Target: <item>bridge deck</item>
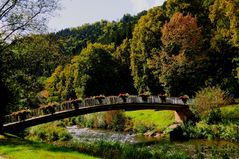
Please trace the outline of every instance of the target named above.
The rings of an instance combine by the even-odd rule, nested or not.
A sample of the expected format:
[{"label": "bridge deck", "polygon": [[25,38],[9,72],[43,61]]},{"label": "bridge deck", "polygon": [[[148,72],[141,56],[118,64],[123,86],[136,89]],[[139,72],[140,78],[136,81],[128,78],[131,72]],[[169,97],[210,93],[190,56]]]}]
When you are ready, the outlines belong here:
[{"label": "bridge deck", "polygon": [[184,104],[181,99],[173,97],[167,98],[166,97],[166,101],[162,101],[159,96],[149,96],[145,102],[142,97],[134,96],[128,97],[126,101],[123,101],[123,99],[117,96],[106,97],[106,98],[102,100],[102,103],[98,100],[91,98],[84,99],[82,103],[78,103],[79,108],[77,109],[74,108],[72,102],[69,101],[60,103],[55,109],[57,111],[53,114],[48,114],[44,115],[40,109],[34,109],[27,115],[27,119],[22,121],[11,115],[5,116],[5,120],[4,129],[6,131],[13,131],[21,129],[44,123],[62,119],[79,115],[87,114],[97,112],[112,110],[127,110],[125,111],[134,110],[152,109],[157,110],[180,110],[189,109],[188,105],[192,104],[192,100],[188,100],[187,105]]}]

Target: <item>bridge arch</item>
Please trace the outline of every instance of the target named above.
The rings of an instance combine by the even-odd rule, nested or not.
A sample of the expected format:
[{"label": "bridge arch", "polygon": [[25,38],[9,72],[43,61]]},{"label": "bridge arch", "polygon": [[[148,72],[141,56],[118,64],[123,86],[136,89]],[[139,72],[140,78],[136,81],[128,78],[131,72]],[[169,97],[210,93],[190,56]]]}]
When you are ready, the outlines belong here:
[{"label": "bridge arch", "polygon": [[[139,110],[143,110],[150,109],[159,111],[162,110],[171,110],[175,111],[175,122],[181,123],[187,120],[191,113],[189,109],[189,105],[184,104],[181,99],[174,97],[167,97],[166,100],[162,100],[159,96],[150,96],[145,101],[142,97],[136,96],[131,96],[124,100],[120,97],[116,96],[110,96],[100,100],[89,98],[84,99],[83,102],[77,104],[79,106],[76,110],[73,106],[74,103],[71,101],[62,102],[59,106],[55,108],[56,110],[55,114],[50,114],[42,115],[40,109],[35,109],[31,111],[31,113],[26,120],[20,121],[14,120],[10,114],[5,117],[5,123],[3,127],[5,132],[20,132],[18,131],[29,127],[49,122],[62,119],[71,117],[81,115],[92,113],[99,112],[114,110],[123,110],[128,111]],[[188,104],[190,104],[193,102],[189,99]]]}]

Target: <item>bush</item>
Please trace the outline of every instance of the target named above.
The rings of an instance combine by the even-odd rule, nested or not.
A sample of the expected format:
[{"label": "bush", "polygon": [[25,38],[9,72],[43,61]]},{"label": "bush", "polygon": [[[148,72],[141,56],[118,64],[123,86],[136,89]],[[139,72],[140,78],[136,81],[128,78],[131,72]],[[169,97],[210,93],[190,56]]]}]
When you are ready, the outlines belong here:
[{"label": "bush", "polygon": [[59,122],[51,122],[53,123],[49,123],[36,126],[29,128],[26,133],[26,138],[31,139],[29,140],[40,141],[50,142],[55,141],[66,141],[71,139],[73,137],[68,133],[67,129],[61,126],[60,126]]},{"label": "bush", "polygon": [[148,123],[140,121],[141,122],[134,122],[133,128],[133,132],[136,133],[144,133],[148,131],[156,130],[156,126],[152,123]]},{"label": "bush", "polygon": [[206,121],[201,121],[197,123],[195,124],[197,125],[190,124],[186,124],[182,126],[182,128],[184,132],[188,137],[192,138],[196,138],[215,139],[222,139],[232,141],[239,141],[239,136],[238,134],[239,130],[239,126],[236,124],[216,124],[218,125],[213,124],[209,125]]},{"label": "bush", "polygon": [[229,94],[221,89],[217,86],[218,87],[208,87],[204,88],[197,92],[194,101],[194,108],[196,112],[197,113],[202,114],[200,113],[204,113],[204,115],[207,115],[212,109],[217,108],[218,108],[229,103],[230,101]]},{"label": "bush", "polygon": [[121,110],[116,110],[112,111],[109,111],[105,112],[105,122],[107,126],[108,129],[111,129],[115,131],[123,131],[125,127],[126,119],[126,118],[123,111]]},{"label": "bush", "polygon": [[214,109],[210,111],[206,117],[206,120],[207,124],[217,124],[222,121],[222,115],[221,110],[217,108],[218,109]]}]

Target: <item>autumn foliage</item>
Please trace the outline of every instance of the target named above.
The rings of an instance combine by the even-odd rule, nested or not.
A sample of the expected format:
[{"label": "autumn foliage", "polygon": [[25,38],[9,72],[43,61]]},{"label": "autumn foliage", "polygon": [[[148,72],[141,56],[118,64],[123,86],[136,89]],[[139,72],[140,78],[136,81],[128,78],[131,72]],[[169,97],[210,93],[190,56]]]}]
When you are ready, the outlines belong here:
[{"label": "autumn foliage", "polygon": [[195,18],[190,14],[189,14],[185,16],[181,13],[177,12],[171,17],[170,21],[165,23],[162,29],[162,35],[161,39],[163,44],[167,47],[170,46],[175,45],[179,46],[181,51],[183,52],[187,50],[198,50],[200,47],[202,39],[201,30],[198,26],[197,23],[197,19]]}]

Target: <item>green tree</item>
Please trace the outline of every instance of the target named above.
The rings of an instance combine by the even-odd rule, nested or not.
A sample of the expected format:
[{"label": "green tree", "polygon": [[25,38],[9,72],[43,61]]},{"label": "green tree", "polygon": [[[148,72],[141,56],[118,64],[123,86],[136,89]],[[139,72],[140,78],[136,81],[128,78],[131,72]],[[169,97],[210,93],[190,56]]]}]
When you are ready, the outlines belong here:
[{"label": "green tree", "polygon": [[114,22],[109,22],[105,27],[104,25],[103,32],[104,32],[103,35],[99,36],[98,40],[97,41],[104,44],[108,44],[113,43],[117,46],[119,46],[123,41],[123,40],[127,38],[130,39],[132,38],[132,32],[135,25],[138,21],[140,17],[146,14],[146,13],[147,12],[143,11],[134,16],[128,15],[130,14],[125,14],[118,22],[112,21]]},{"label": "green tree", "polygon": [[216,47],[221,44],[216,44],[221,41],[227,41],[234,45],[234,46],[239,47],[239,26],[238,28],[239,22],[239,1],[237,0],[230,0],[232,1],[224,0],[215,0],[213,4],[213,5],[210,6],[209,10],[210,12],[209,17],[212,23],[214,24],[215,28],[213,31],[212,36],[212,47]]},{"label": "green tree", "polygon": [[68,63],[63,69],[60,65],[52,75],[47,81],[46,87],[49,92],[51,100],[65,100],[71,98],[76,98],[92,96],[101,94],[110,95],[114,94],[119,93],[119,87],[116,81],[117,81],[118,77],[117,64],[114,59],[112,54],[114,51],[114,46],[110,45],[103,45],[98,43],[92,44],[90,43],[86,48],[81,51],[80,55],[74,57],[69,65]]},{"label": "green tree", "polygon": [[96,22],[92,24],[85,24],[81,26],[74,28],[68,28],[60,31],[54,34],[53,32],[52,35],[55,36],[58,41],[65,55],[71,56],[80,53],[82,49],[86,47],[88,42],[94,43],[98,41],[98,38],[104,34],[104,28],[109,22],[102,20],[103,21]]},{"label": "green tree", "polygon": [[[45,28],[45,22],[48,17],[50,17],[51,13],[56,9],[58,5],[58,1],[54,0],[26,0],[22,1],[18,0],[4,0],[0,1],[0,25],[1,23],[0,32],[0,60],[1,58],[0,67],[1,75],[3,71],[1,66],[5,63],[2,59],[2,53],[6,48],[9,42],[13,39],[19,38],[19,37],[27,34],[30,32],[44,30]],[[4,112],[6,105],[7,102],[5,96],[1,96],[0,98],[1,104],[1,113],[0,115],[3,116],[5,112]],[[0,131],[1,133],[2,129],[3,120],[0,120]],[[1,82],[0,83],[1,85],[5,83],[5,82],[2,77],[0,77]],[[6,88],[5,86],[1,86],[1,87]]]},{"label": "green tree", "polygon": [[57,66],[65,61],[66,57],[62,55],[61,51],[59,47],[54,38],[48,35],[33,35],[17,40],[15,40],[2,55],[2,59],[5,64],[2,69],[3,70],[2,77],[14,96],[11,102],[14,107],[9,108],[9,110],[27,106],[31,107],[35,107],[39,103],[37,94],[44,88],[44,80],[51,75],[54,70]]},{"label": "green tree", "polygon": [[153,92],[154,93],[158,92],[160,89],[158,78],[159,77],[155,77],[149,67],[148,62],[156,52],[160,50],[161,42],[160,37],[161,39],[161,31],[160,31],[163,24],[166,19],[161,8],[160,7],[156,7],[154,8],[149,10],[147,14],[144,16],[142,16],[136,25],[133,32],[133,35],[131,43],[131,53],[130,57],[131,61],[131,66],[132,74],[134,81],[134,85],[138,92],[148,91],[148,90]]}]

